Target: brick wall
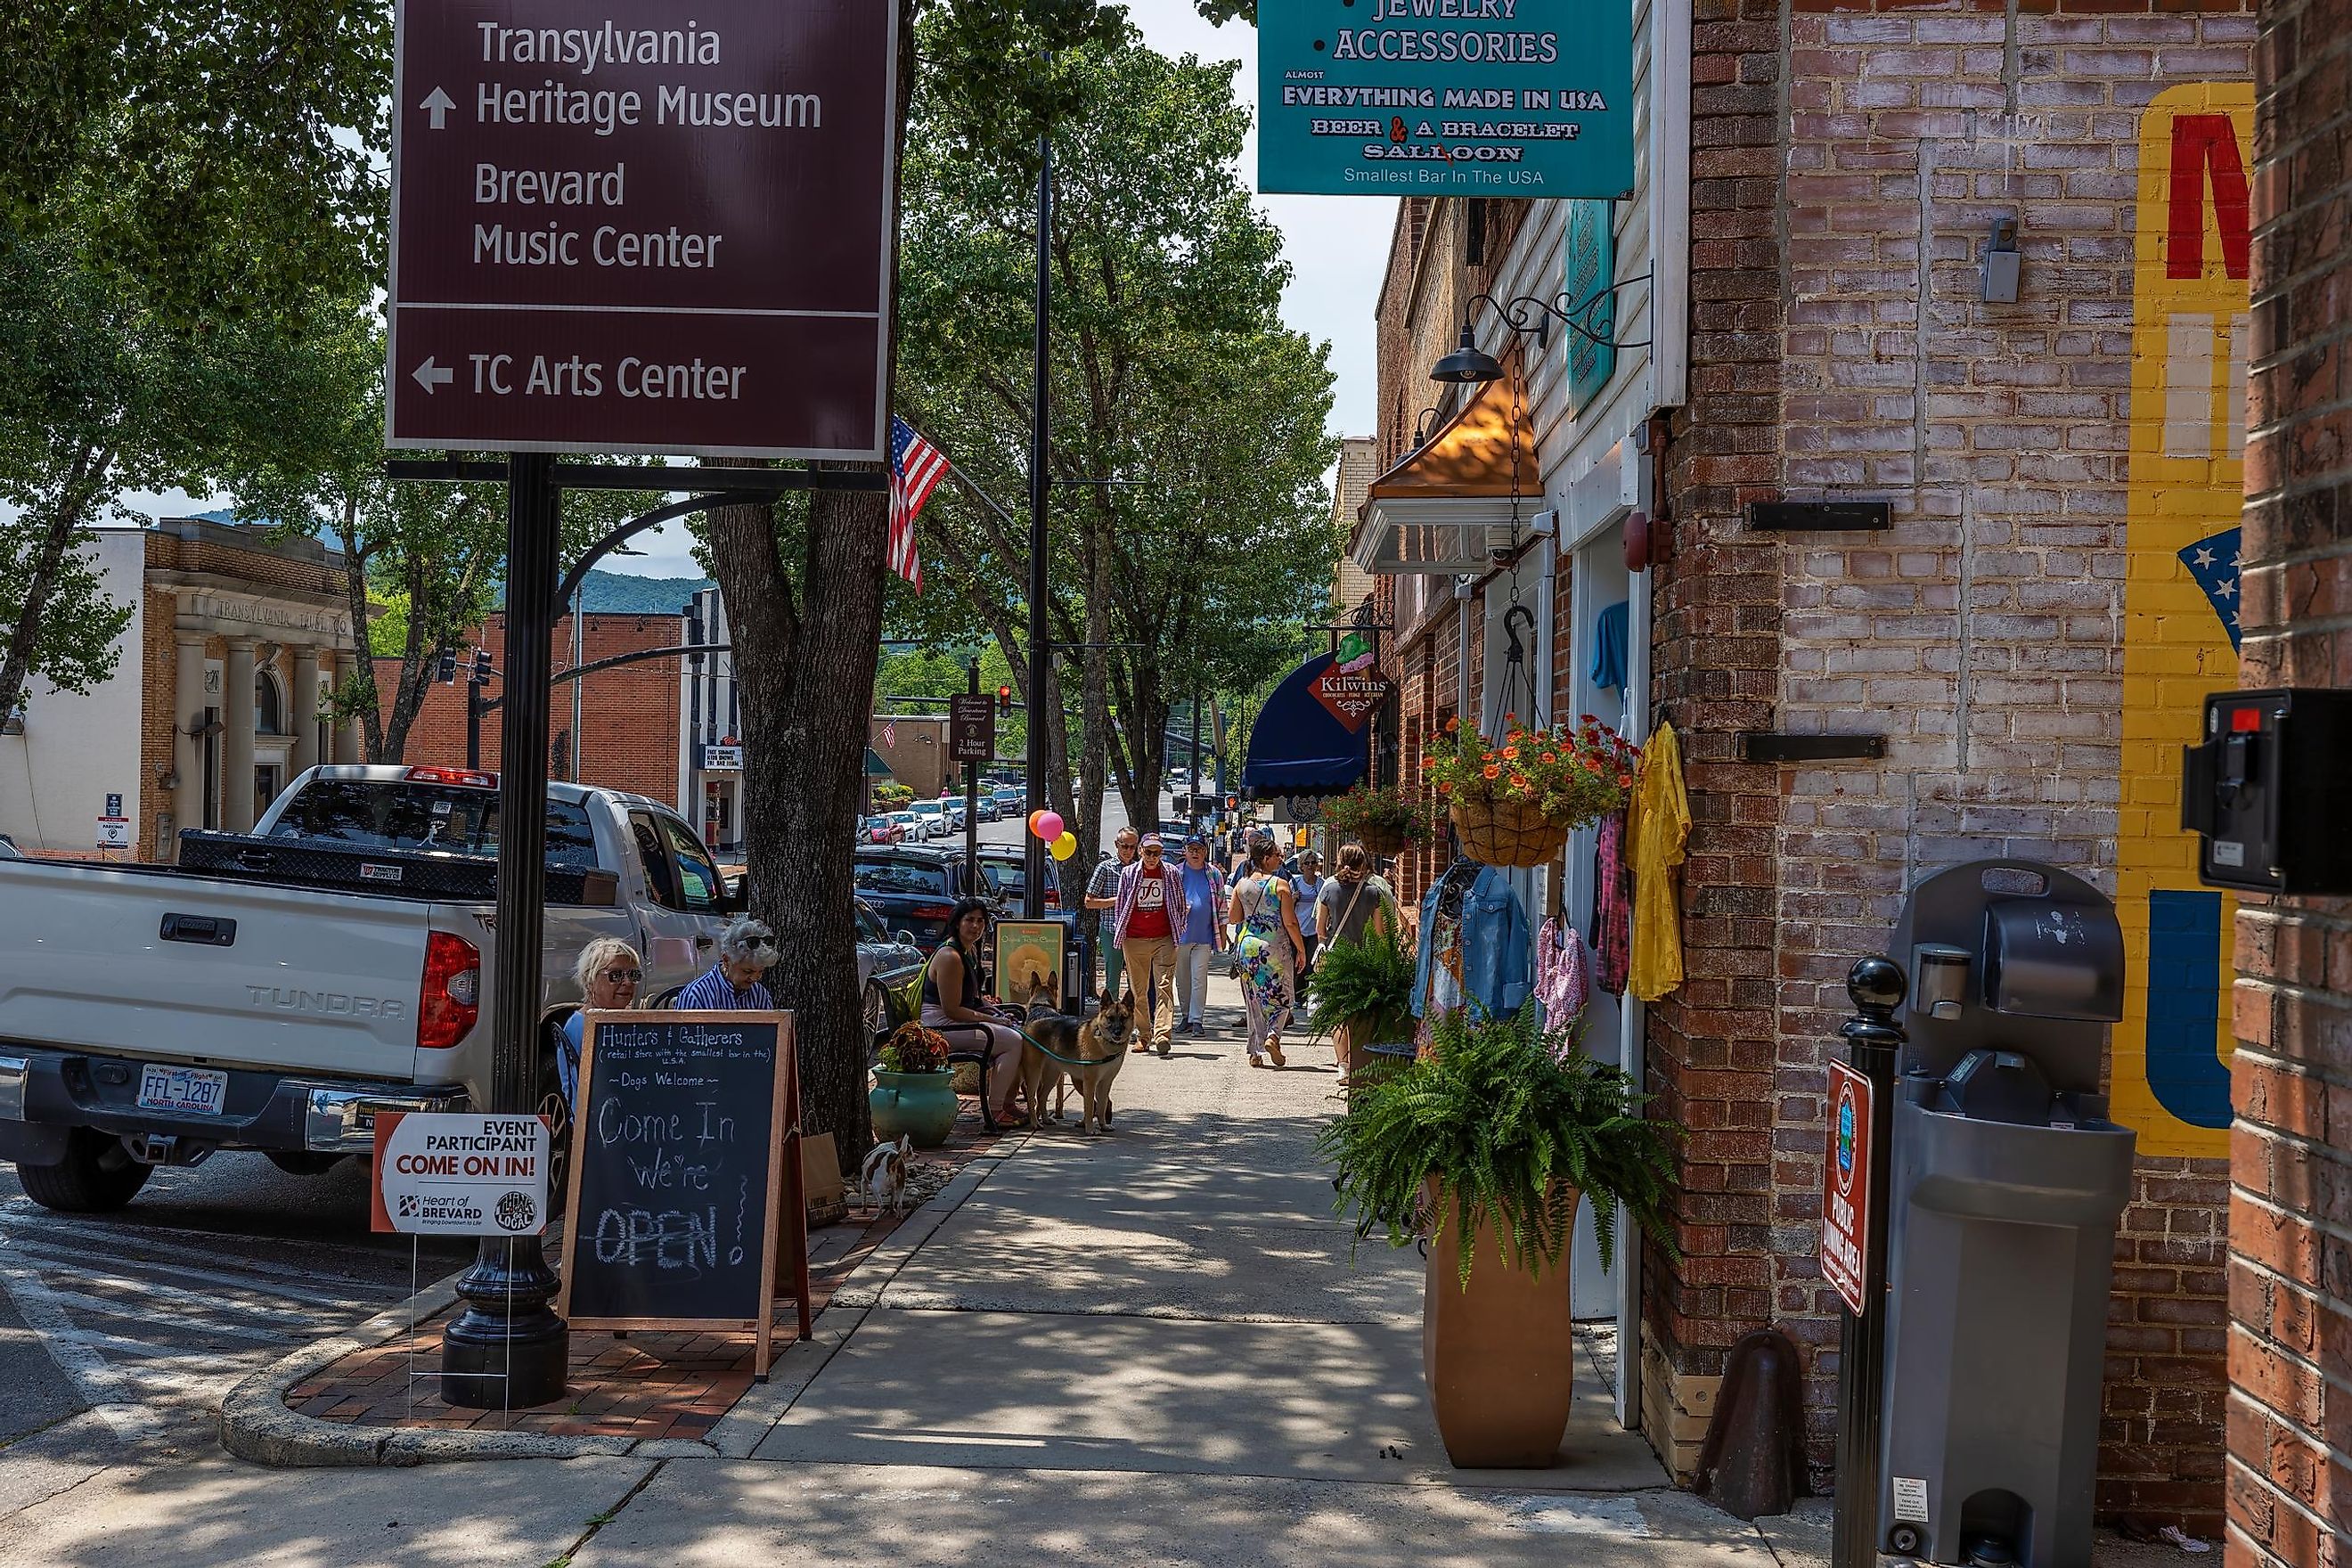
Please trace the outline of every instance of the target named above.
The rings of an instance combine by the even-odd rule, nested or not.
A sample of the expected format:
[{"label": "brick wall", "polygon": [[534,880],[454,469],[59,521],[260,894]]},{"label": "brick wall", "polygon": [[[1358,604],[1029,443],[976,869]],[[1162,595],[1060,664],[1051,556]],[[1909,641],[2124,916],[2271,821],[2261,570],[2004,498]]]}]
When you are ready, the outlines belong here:
[{"label": "brick wall", "polygon": [[1695,1408],[1738,1335],[1774,1318],[1772,1262],[1780,1232],[1802,1221],[1775,1213],[1776,1105],[1772,827],[1780,809],[1774,773],[1738,762],[1734,731],[1769,726],[1780,663],[1780,559],[1775,546],[1740,532],[1743,504],[1772,495],[1779,480],[1782,286],[1779,265],[1779,138],[1782,117],[1779,7],[1769,0],[1698,0],[1694,9],[1690,397],[1668,427],[1661,506],[1671,544],[1652,573],[1652,710],[1679,732],[1693,823],[1682,882],[1685,984],[1646,1011],[1647,1081],[1661,1113],[1686,1125],[1675,1228],[1680,1260],[1647,1251],[1644,1339],[1659,1367],[1645,1378],[1644,1430],[1681,1472],[1696,1447],[1672,1427],[1675,1411]]},{"label": "brick wall", "polygon": [[[580,782],[635,793],[675,805],[677,788],[681,666],[677,655],[594,672],[583,678]],[[402,761],[415,765],[463,766],[466,760],[466,687],[463,672],[456,684],[431,684],[411,731]],[[677,616],[589,613],[584,618],[582,663],[635,650],[672,646],[679,640]],[[571,728],[570,683],[555,687],[550,714],[551,760]],[[500,710],[493,710],[482,719],[481,766],[493,770],[500,768]],[[505,633],[503,614],[492,614],[467,644],[488,647],[501,668]],[[559,618],[552,641],[554,674],[572,668],[572,630],[569,615]],[[388,710],[397,665],[380,658],[375,664],[381,700]],[[498,697],[501,686],[494,679],[488,694]]]},{"label": "brick wall", "polygon": [[[2352,900],[2250,899],[2239,909],[2229,1276],[2231,1318],[2227,1563],[2233,1568],[2338,1568],[2352,1562],[2352,1287],[2346,1242],[2352,1230]],[[2344,0],[2264,0],[2259,45],[2250,396],[2243,523],[2243,685],[2352,686],[2352,457],[2346,445],[2346,221],[2352,196],[2344,152],[2352,136],[2352,5]]]},{"label": "brick wall", "polygon": [[[141,755],[142,812],[133,830],[136,858],[145,862],[166,858],[172,847],[157,836],[157,817],[173,811],[173,791],[162,787],[162,781],[176,772],[176,727],[185,723],[188,716],[175,714],[177,657],[174,632],[177,600],[171,593],[146,588],[142,594],[142,642],[139,650],[142,685]],[[173,831],[202,824],[174,823]]]}]

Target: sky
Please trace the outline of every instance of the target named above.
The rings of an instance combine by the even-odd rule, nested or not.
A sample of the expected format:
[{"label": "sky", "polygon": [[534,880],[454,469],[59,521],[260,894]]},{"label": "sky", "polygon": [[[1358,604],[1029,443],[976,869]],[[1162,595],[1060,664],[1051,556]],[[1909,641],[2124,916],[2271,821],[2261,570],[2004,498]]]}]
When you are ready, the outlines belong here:
[{"label": "sky", "polygon": [[[1372,314],[1387,257],[1395,198],[1379,196],[1260,196],[1259,203],[1283,232],[1293,277],[1282,306],[1288,325],[1330,346],[1330,363],[1337,382],[1329,428],[1334,435],[1368,435],[1373,431],[1375,392]],[[1194,53],[1204,59],[1239,59],[1235,91],[1254,107],[1256,96],[1256,36],[1255,27],[1237,22],[1212,27],[1187,0],[1129,0],[1129,14],[1149,45],[1165,54]],[[609,571],[659,577],[699,576],[684,525],[671,522],[635,542],[640,555],[609,558],[601,564]],[[196,498],[174,492],[126,494],[121,500],[135,511],[153,515],[179,515],[229,504],[226,496]],[[1243,176],[1255,184],[1255,145],[1254,133],[1243,154]]]}]

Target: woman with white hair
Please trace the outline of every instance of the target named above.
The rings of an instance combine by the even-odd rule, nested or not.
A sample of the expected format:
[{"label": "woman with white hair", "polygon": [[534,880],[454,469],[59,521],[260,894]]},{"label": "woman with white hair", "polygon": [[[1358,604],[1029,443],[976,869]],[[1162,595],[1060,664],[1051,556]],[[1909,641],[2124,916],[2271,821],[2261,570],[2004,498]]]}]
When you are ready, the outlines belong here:
[{"label": "woman with white hair", "polygon": [[574,976],[583,999],[583,1011],[573,1013],[562,1026],[557,1067],[562,1093],[567,1108],[575,1104],[586,1009],[610,1010],[633,1008],[643,975],[641,957],[634,947],[619,938],[607,935],[594,938],[583,948],[575,964]]},{"label": "woman with white hair", "polygon": [[684,988],[673,1005],[677,1010],[773,1010],[775,1004],[761,977],[780,959],[770,927],[745,915],[732,921],[719,940],[719,957],[713,967]]}]

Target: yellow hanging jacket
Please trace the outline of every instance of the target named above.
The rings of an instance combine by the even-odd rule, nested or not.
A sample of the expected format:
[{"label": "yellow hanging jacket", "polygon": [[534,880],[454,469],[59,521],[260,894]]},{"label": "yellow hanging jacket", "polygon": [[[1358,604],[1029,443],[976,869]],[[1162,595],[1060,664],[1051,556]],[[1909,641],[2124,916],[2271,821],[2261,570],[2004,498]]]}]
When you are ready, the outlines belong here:
[{"label": "yellow hanging jacket", "polygon": [[1673,868],[1683,863],[1691,823],[1677,738],[1670,723],[1663,721],[1647,742],[1627,825],[1630,863],[1634,888],[1628,990],[1641,1001],[1654,1001],[1675,990],[1685,978]]}]

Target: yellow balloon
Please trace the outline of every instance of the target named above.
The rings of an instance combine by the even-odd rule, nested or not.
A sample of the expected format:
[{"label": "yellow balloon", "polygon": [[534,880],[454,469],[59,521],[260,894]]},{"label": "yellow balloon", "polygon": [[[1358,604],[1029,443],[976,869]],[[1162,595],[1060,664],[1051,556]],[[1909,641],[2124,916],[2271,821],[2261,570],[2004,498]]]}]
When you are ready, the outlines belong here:
[{"label": "yellow balloon", "polygon": [[1053,858],[1057,860],[1066,860],[1074,855],[1077,847],[1077,843],[1074,835],[1066,830],[1049,846]]}]

